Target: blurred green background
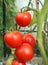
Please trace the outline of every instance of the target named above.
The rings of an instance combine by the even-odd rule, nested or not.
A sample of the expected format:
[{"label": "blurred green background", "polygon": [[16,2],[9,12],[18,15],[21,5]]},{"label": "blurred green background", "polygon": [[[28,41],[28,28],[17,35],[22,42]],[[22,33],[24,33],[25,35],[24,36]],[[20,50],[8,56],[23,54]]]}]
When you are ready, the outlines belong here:
[{"label": "blurred green background", "polygon": [[[5,32],[8,31],[13,30],[11,29],[15,30],[16,29],[15,20],[16,19],[14,19],[17,12],[17,6],[15,4],[15,0],[4,0],[5,2],[4,2],[6,9],[6,25]],[[1,0],[0,1],[0,61],[2,61],[3,55],[3,51],[4,53],[3,48],[3,0]]]}]

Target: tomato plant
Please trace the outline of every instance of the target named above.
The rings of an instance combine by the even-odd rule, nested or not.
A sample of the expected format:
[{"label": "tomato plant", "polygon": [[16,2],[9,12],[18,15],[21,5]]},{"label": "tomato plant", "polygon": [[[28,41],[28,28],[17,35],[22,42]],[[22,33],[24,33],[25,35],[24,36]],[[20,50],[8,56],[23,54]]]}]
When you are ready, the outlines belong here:
[{"label": "tomato plant", "polygon": [[23,43],[29,43],[33,48],[35,45],[35,38],[32,36],[34,35],[32,35],[28,33],[24,35],[23,38]]},{"label": "tomato plant", "polygon": [[32,59],[34,55],[34,52],[31,46],[32,45],[30,45],[27,43],[23,43],[20,47],[15,50],[15,56],[20,60],[24,62],[26,62]]},{"label": "tomato plant", "polygon": [[6,33],[4,37],[4,40],[7,46],[9,46],[11,48],[16,48],[22,44],[22,36],[20,32],[18,31],[14,31],[12,32]]},{"label": "tomato plant", "polygon": [[18,60],[14,60],[12,63],[12,65],[26,65],[26,64]]},{"label": "tomato plant", "polygon": [[31,14],[28,12],[21,12],[23,13],[18,13],[15,18],[16,22],[19,26],[24,27],[29,25],[31,21]]}]

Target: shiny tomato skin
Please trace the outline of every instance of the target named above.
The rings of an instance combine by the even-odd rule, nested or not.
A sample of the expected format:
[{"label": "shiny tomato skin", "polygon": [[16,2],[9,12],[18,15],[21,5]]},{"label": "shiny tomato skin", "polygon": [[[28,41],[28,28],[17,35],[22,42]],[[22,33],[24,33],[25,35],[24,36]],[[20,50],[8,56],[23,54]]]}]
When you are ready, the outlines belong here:
[{"label": "shiny tomato skin", "polygon": [[33,48],[35,45],[35,40],[34,36],[28,33],[26,33],[25,35],[24,33],[23,39],[23,43],[29,43]]},{"label": "shiny tomato skin", "polygon": [[18,60],[14,60],[12,63],[12,65],[26,65],[26,64]]},{"label": "shiny tomato skin", "polygon": [[30,61],[33,57],[34,56],[34,52],[31,46],[27,43],[23,43],[20,47],[15,50],[15,56],[20,60],[23,62],[27,62]]},{"label": "shiny tomato skin", "polygon": [[9,32],[5,34],[4,39],[5,42],[7,46],[11,48],[15,48],[19,47],[22,43],[22,36],[20,32],[18,31],[12,31],[14,32]]},{"label": "shiny tomato skin", "polygon": [[15,18],[16,23],[20,26],[23,27],[28,26],[30,24],[31,20],[31,14],[28,12],[21,12],[23,13],[18,13]]}]

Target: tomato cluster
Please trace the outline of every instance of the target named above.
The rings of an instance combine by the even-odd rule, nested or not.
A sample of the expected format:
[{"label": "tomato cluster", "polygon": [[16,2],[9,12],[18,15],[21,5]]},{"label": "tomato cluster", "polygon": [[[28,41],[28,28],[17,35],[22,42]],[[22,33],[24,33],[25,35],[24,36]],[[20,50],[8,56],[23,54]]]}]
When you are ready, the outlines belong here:
[{"label": "tomato cluster", "polygon": [[[23,35],[19,31],[16,30],[17,31],[9,32],[5,34],[5,36],[4,36],[4,40],[7,46],[11,48],[15,48],[16,50],[15,50],[14,54],[17,58],[19,61],[16,60],[16,63],[15,63],[15,60],[14,63],[12,65],[14,64],[15,65],[17,63],[18,64],[19,61],[20,61],[19,65],[21,64],[21,65],[25,65],[25,62],[27,62],[32,59],[34,55],[34,51],[33,51],[34,45],[35,45],[35,38],[33,37],[34,36],[28,33]],[[21,62],[24,62],[21,64]],[[15,64],[14,64],[15,63]]]},{"label": "tomato cluster", "polygon": [[[26,65],[26,62],[30,61],[33,57],[34,55],[34,50],[33,49],[35,45],[35,38],[33,37],[34,36],[28,33],[23,35],[18,31],[17,30],[15,31],[6,33],[4,37],[4,40],[6,44],[9,48],[15,48],[16,50],[14,52],[15,57],[16,56],[18,60],[14,60],[12,63],[12,65]],[[16,22],[19,26],[24,27],[29,25],[31,20],[31,16],[29,12],[25,12],[17,14],[15,18]]]}]

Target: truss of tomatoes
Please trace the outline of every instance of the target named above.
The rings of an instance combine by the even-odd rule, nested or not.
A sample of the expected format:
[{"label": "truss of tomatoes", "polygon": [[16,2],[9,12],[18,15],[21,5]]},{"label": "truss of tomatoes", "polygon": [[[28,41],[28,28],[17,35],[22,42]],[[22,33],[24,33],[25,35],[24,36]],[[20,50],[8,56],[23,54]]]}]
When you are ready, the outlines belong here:
[{"label": "truss of tomatoes", "polygon": [[[15,57],[16,56],[18,60],[14,60],[12,63],[12,65],[26,65],[26,62],[30,61],[34,56],[34,50],[33,49],[35,45],[35,38],[32,36],[34,35],[32,35],[28,33],[27,33],[23,35],[18,31],[16,29],[15,31],[9,32],[4,35],[4,40],[6,45],[10,48],[15,48],[16,50],[14,52]],[[16,15],[16,19],[17,23],[18,24],[22,27],[24,27],[28,25],[29,25],[29,24],[31,20],[31,14],[30,16],[29,12],[23,12],[25,13],[20,13]],[[19,16],[19,14],[20,14],[20,15]]]}]

